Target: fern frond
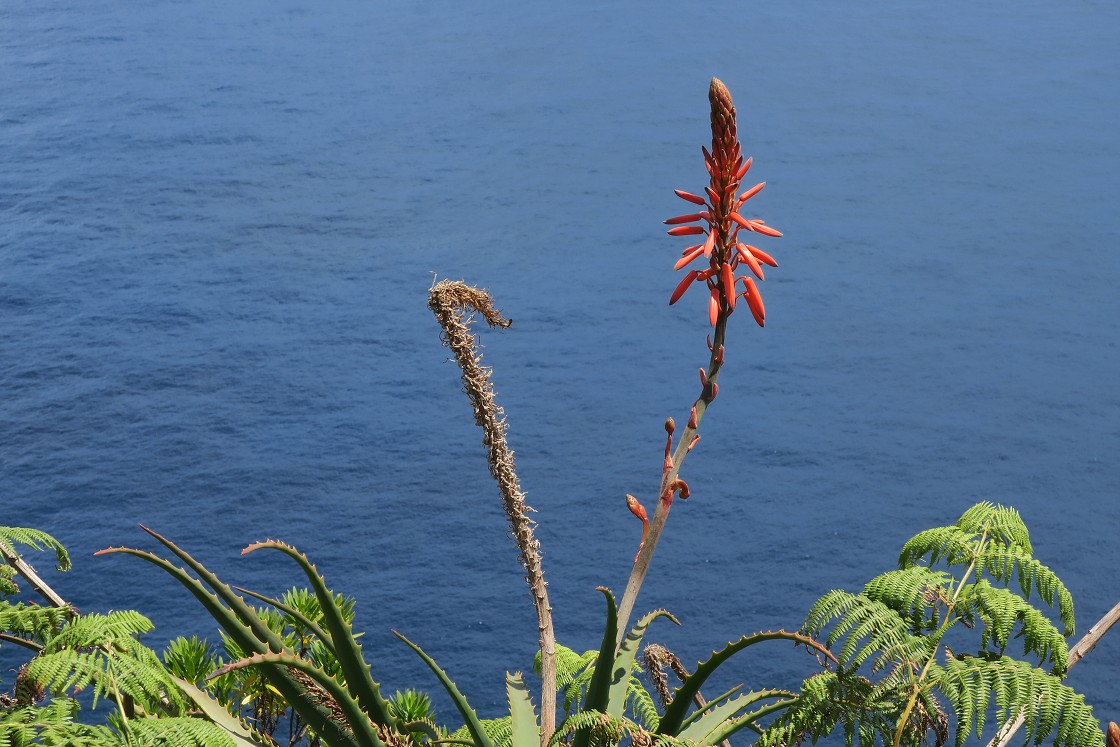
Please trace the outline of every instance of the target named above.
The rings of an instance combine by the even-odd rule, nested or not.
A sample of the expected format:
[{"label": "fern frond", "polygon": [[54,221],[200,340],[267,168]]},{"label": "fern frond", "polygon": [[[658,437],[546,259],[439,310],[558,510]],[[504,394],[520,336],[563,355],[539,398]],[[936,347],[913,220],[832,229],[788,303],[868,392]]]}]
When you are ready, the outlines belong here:
[{"label": "fern frond", "polygon": [[872,684],[862,677],[843,676],[835,672],[825,672],[809,678],[803,682],[800,694],[792,705],[770,724],[756,742],[754,747],[786,747],[807,740],[814,742],[842,726],[848,747],[874,747],[877,735],[882,742],[889,744],[893,734],[894,724],[890,712],[876,706]]},{"label": "fern frond", "polygon": [[985,531],[990,538],[999,540],[1004,545],[1018,548],[1024,553],[1030,556],[1033,552],[1028,531],[1019,513],[1013,508],[987,502],[981,502],[968,509],[958,521],[956,526],[965,532],[978,535]]},{"label": "fern frond", "polygon": [[928,556],[928,563],[931,565],[942,559],[949,565],[968,565],[976,551],[976,535],[965,531],[956,526],[933,528],[920,532],[905,543],[899,557],[898,564],[899,569],[910,568]]},{"label": "fern frond", "polygon": [[997,719],[1001,722],[1023,710],[1026,714],[1026,728],[1028,742],[1033,736],[1037,744],[1058,728],[1054,740],[1055,747],[1087,747],[1104,744],[1104,736],[1091,708],[1085,704],[1083,697],[1061,682],[1058,678],[1025,663],[1006,657],[995,659],[965,657],[949,660],[944,667],[931,668],[931,681],[948,699],[957,717],[956,747],[961,747],[972,733],[982,734],[987,707],[994,695]]},{"label": "fern frond", "polygon": [[152,718],[130,719],[127,724],[128,739],[121,738],[120,744],[130,747],[236,747],[236,744],[225,730],[213,723],[199,718],[183,717],[173,718]]},{"label": "fern frond", "polygon": [[93,687],[95,708],[99,697],[111,697],[119,692],[131,698],[148,712],[155,712],[167,707],[177,710],[186,706],[187,699],[160,664],[155,654],[134,641],[134,649],[118,652],[109,652],[101,648],[85,650],[64,649],[36,657],[28,663],[27,675],[57,693],[89,687]]},{"label": "fern frond", "polygon": [[990,575],[1004,583],[1010,583],[1011,577],[1017,575],[1020,587],[1028,601],[1033,590],[1051,607],[1057,604],[1063,625],[1063,635],[1067,637],[1073,635],[1076,627],[1072,595],[1053,571],[1020,548],[991,545],[984,551],[981,565]]},{"label": "fern frond", "polygon": [[48,607],[0,602],[0,632],[6,632],[29,638],[40,643],[44,643],[59,632],[64,624],[75,614],[71,607]]},{"label": "fern frond", "polygon": [[[558,691],[563,697],[563,706],[566,712],[579,709],[585,699],[587,690],[593,677],[598,652],[594,650],[588,650],[576,658],[572,658],[568,655],[564,654],[563,676],[560,675],[561,665],[560,646],[557,646],[558,652]],[[539,674],[539,652],[537,669]],[[575,653],[568,648],[569,653]]]},{"label": "fern frond", "polygon": [[26,546],[38,551],[49,549],[54,551],[56,559],[56,568],[60,571],[69,571],[72,566],[70,558],[64,547],[55,539],[51,535],[36,529],[0,526],[0,549],[11,555],[20,555],[15,548],[17,544]]},{"label": "fern frond", "polygon": [[[594,650],[589,650],[581,654],[557,642],[556,647],[557,691],[563,691],[593,663],[598,652]],[[541,654],[538,649],[534,659],[534,670],[539,677],[541,670]]]},{"label": "fern frond", "polygon": [[14,595],[18,593],[19,589],[14,582],[15,570],[12,566],[0,564],[0,597],[5,597]]},{"label": "fern frond", "polygon": [[[480,724],[484,733],[493,743],[494,747],[510,747],[512,740],[512,722],[511,717],[505,716],[500,718],[480,720]],[[449,735],[448,740],[474,743],[471,732],[468,726],[464,725]]]},{"label": "fern frond", "polygon": [[950,588],[953,582],[952,576],[942,571],[936,571],[924,566],[912,566],[904,569],[888,572],[873,579],[866,584],[863,592],[866,597],[884,604],[905,618],[911,625],[912,631],[916,633],[924,629],[935,628],[937,624],[936,620],[931,622],[926,619],[926,612],[931,606],[930,595]]},{"label": "fern frond", "polygon": [[656,731],[660,720],[660,714],[653,698],[638,678],[631,674],[628,690],[630,712],[635,716],[637,721],[648,731]]},{"label": "fern frond", "polygon": [[89,613],[73,619],[52,639],[44,649],[45,653],[52,653],[67,648],[85,648],[97,646],[112,646],[127,639],[135,642],[134,636],[149,632],[154,629],[153,623],[135,610],[111,611],[107,614]]},{"label": "fern frond", "polygon": [[984,622],[981,646],[986,649],[990,641],[998,645],[998,653],[1002,654],[1010,639],[1017,623],[1021,625],[1021,634],[1024,639],[1024,653],[1032,652],[1039,656],[1041,664],[1050,661],[1054,673],[1061,678],[1066,670],[1069,646],[1060,631],[1037,609],[1009,590],[993,586],[985,579],[977,583],[967,586],[958,601],[958,607],[964,612],[972,612]]},{"label": "fern frond", "polygon": [[[625,716],[614,716],[597,710],[584,710],[569,715],[559,724],[549,743],[551,747],[554,747],[567,737],[583,730],[589,730],[591,743],[597,745],[616,745],[625,737],[635,738],[636,736],[647,744],[651,741],[649,734],[639,725]],[[667,744],[676,743],[676,740],[668,740]],[[687,747],[696,747],[690,743]],[[663,740],[659,736],[659,742]]]},{"label": "fern frond", "polygon": [[810,610],[803,625],[803,631],[816,638],[834,619],[838,620],[824,643],[832,649],[840,640],[844,642],[836,656],[843,667],[856,669],[873,654],[880,654],[874,665],[875,671],[893,662],[912,660],[923,655],[927,656],[936,642],[929,638],[911,635],[909,622],[884,603],[860,594],[854,594],[834,589],[817,601]]},{"label": "fern frond", "polygon": [[43,707],[29,706],[6,712],[0,711],[0,747],[25,747],[36,744],[71,747],[104,747],[117,744],[116,735],[105,726],[91,726],[75,722],[74,718],[78,711],[78,702],[67,698],[56,698]]}]

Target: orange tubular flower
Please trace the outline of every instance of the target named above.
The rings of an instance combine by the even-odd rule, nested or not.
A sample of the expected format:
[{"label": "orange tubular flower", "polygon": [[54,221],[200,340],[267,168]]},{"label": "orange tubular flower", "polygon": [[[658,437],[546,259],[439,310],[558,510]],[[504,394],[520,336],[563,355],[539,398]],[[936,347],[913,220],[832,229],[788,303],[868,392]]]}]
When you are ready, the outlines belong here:
[{"label": "orange tubular flower", "polygon": [[[703,190],[705,197],[681,190],[675,190],[676,195],[690,204],[705,207],[702,211],[670,218],[664,222],[672,227],[667,232],[674,236],[691,236],[706,235],[704,242],[686,249],[674,269],[681,270],[702,256],[708,260],[709,268],[688,273],[672,294],[670,304],[675,303],[694,282],[704,282],[709,290],[709,320],[714,327],[720,315],[728,315],[734,311],[736,298],[741,296],[746,300],[757,323],[764,326],[764,308],[758,288],[748,274],[735,275],[741,261],[760,281],[764,279],[761,264],[778,266],[770,255],[738,240],[739,231],[744,230],[765,236],[779,237],[783,234],[759,219],[748,219],[739,213],[744,204],[763,189],[765,182],[758,183],[738,195],[743,178],[751,166],[752,159],[743,159],[737,134],[736,113],[729,92],[722,82],[713,77],[709,92],[711,108],[712,149],[701,148],[711,182]],[[735,285],[741,281],[746,289],[738,294]]]}]

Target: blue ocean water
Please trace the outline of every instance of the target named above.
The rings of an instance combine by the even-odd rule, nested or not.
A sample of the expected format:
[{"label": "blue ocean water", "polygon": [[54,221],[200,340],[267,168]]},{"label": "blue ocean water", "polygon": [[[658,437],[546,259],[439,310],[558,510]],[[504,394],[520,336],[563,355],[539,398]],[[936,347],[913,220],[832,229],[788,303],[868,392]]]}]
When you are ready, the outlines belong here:
[{"label": "blue ocean water", "polygon": [[[708,78],[719,75],[735,96],[745,148],[767,188],[751,204],[786,236],[763,245],[782,265],[766,275],[767,328],[735,315],[719,395],[684,471],[694,498],[676,505],[638,609],[669,608],[683,622],[652,633],[689,663],[744,632],[797,625],[813,600],[830,588],[855,589],[893,564],[903,541],[923,528],[950,523],[979,499],[1015,504],[1031,528],[1037,554],[1074,592],[1081,632],[1120,599],[1120,283],[1118,6],[1111,2],[1020,2],[1012,8],[964,3],[605,4],[197,2],[43,2],[0,5],[0,524],[45,528],[73,550],[77,566],[55,586],[82,609],[140,608],[158,624],[151,642],[215,629],[192,599],[140,560],[90,556],[107,545],[151,546],[138,522],[168,535],[232,582],[276,594],[300,580],[282,559],[238,555],[246,543],[272,536],[306,549],[336,589],[355,596],[375,674],[389,688],[437,688],[424,666],[388,632],[394,627],[430,651],[486,717],[505,708],[501,673],[531,667],[536,625],[470,411],[425,300],[434,277],[460,278],[488,288],[515,324],[505,332],[480,332],[537,521],[560,641],[580,650],[598,645],[602,616],[597,584],[622,589],[641,531],[622,501],[628,491],[653,505],[666,415],[686,419],[707,354],[704,299],[697,293],[668,308],[681,241],[666,237],[660,220],[683,211],[672,189],[702,189]],[[1070,676],[1104,720],[1120,715],[1115,685],[1120,639],[1114,632]],[[743,660],[732,674],[755,686],[795,685],[814,662],[784,650]]]}]

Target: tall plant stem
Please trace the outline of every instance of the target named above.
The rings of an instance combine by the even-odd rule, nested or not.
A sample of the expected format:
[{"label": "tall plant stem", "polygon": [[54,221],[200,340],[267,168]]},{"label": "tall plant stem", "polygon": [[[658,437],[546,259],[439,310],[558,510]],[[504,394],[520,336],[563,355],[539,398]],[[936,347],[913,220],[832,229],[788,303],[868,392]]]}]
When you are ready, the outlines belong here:
[{"label": "tall plant stem", "polygon": [[[1067,672],[1095,647],[1099,641],[1120,619],[1120,603],[1118,603],[1110,610],[1094,625],[1087,632],[1069,651],[1067,658]],[[1024,725],[1026,718],[1026,711],[1021,711],[1017,717],[1009,719],[1004,723],[986,747],[1002,747],[1007,744],[1019,729]]]},{"label": "tall plant stem", "polygon": [[462,380],[475,414],[476,423],[484,432],[483,442],[488,448],[488,465],[501,493],[505,510],[519,550],[519,557],[527,573],[526,578],[537,615],[542,677],[540,747],[547,747],[555,728],[556,704],[556,646],[551,611],[541,563],[541,554],[528,513],[533,510],[526,504],[515,469],[513,455],[506,438],[507,426],[502,408],[496,403],[493,386],[490,381],[491,369],[480,365],[483,356],[476,352],[475,339],[468,325],[471,320],[467,315],[477,310],[491,327],[510,325],[493,306],[493,299],[484,291],[459,282],[443,280],[430,290],[429,304],[443,330],[443,342],[453,351],[462,373]]},{"label": "tall plant stem", "polygon": [[699,424],[712,401],[723,362],[723,350],[727,323],[726,307],[722,307],[717,320],[706,377],[707,381],[694,405],[695,415],[686,426],[673,452],[671,464],[668,470],[664,470],[659,489],[657,506],[646,537],[634,562],[625,592],[620,603],[618,615],[619,620],[616,647],[620,645],[627,631],[627,625],[639,592],[650,567],[653,554],[668,517],[673,498],[671,486],[678,476],[684,461],[688,456],[693,439],[697,432]]}]

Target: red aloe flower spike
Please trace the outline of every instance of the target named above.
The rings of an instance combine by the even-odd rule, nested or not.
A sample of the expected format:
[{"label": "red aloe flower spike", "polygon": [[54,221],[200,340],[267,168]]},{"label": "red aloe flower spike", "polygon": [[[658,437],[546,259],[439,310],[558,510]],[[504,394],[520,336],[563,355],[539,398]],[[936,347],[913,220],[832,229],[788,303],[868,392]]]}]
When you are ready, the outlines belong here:
[{"label": "red aloe flower spike", "polygon": [[669,235],[677,236],[705,234],[705,229],[699,226],[678,226],[667,231]]},{"label": "red aloe flower spike", "polygon": [[670,298],[669,305],[674,304],[684,293],[696,279],[699,273],[694,270],[688,273],[676,288]]},{"label": "red aloe flower spike", "polygon": [[700,213],[694,214],[683,215],[664,220],[664,223],[670,225],[686,223],[691,223],[699,220],[703,217]]},{"label": "red aloe flower spike", "polygon": [[702,247],[702,244],[690,246],[686,248],[681,252],[681,257],[689,253],[694,250]]},{"label": "red aloe flower spike", "polygon": [[768,254],[758,248],[751,245],[745,245],[747,250],[759,260],[764,263],[773,267],[777,267],[778,265],[776,261]]},{"label": "red aloe flower spike", "polygon": [[698,205],[704,205],[705,203],[704,199],[698,196],[682,190],[674,190],[675,194],[682,199]]},{"label": "red aloe flower spike", "polygon": [[674,266],[674,270],[678,270],[690,263],[704,253],[707,244],[693,246]]},{"label": "red aloe flower spike", "polygon": [[[702,271],[691,271],[673,294],[675,302],[693,282],[704,281],[709,289],[709,320],[714,329],[706,341],[711,355],[706,369],[700,369],[702,390],[689,419],[691,441],[682,437],[672,455],[667,444],[657,510],[652,517],[649,537],[634,567],[618,609],[619,624],[615,644],[621,646],[629,618],[669,512],[674,495],[682,487],[676,483],[685,457],[700,438],[695,432],[706,411],[706,403],[712,402],[718,394],[718,376],[723,364],[728,317],[737,303],[736,282],[741,279],[747,287],[743,294],[757,322],[764,325],[765,310],[757,287],[749,274],[756,273],[761,280],[761,264],[774,262],[768,255],[759,254],[746,245],[737,245],[741,229],[776,237],[781,234],[758,219],[748,219],[739,213],[740,207],[764,187],[762,183],[743,191],[742,181],[754,162],[744,156],[737,133],[736,112],[729,92],[722,82],[713,78],[709,90],[712,136],[711,147],[701,148],[709,178],[704,190],[694,193],[677,190],[676,195],[697,207],[706,238],[700,246],[710,266]],[[695,246],[683,251],[677,269],[697,259]],[[751,271],[736,279],[739,264],[748,263]]]}]

